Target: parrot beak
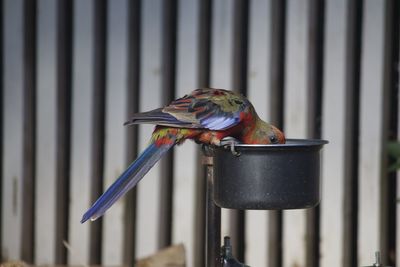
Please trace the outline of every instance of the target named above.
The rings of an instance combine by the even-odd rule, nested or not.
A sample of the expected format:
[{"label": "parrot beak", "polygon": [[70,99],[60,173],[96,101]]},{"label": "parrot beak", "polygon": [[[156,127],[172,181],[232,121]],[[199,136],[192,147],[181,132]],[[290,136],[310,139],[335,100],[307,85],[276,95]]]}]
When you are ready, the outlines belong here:
[{"label": "parrot beak", "polygon": [[284,133],[276,127],[274,126],[272,126],[274,132],[276,137],[278,138],[278,143],[283,144],[287,141],[286,140]]}]

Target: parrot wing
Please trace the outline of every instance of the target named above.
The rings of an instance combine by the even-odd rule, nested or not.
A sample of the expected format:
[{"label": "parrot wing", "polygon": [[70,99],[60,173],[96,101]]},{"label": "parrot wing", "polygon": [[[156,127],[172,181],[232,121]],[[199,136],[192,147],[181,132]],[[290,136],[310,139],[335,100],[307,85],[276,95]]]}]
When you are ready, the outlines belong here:
[{"label": "parrot wing", "polygon": [[241,119],[240,113],[251,105],[249,101],[242,96],[230,91],[221,89],[213,89],[208,88],[204,89],[199,89],[195,90],[190,94],[171,102],[168,106],[147,112],[135,114],[125,125],[147,123],[172,127],[191,128],[200,128],[214,130],[224,130],[240,123]]}]

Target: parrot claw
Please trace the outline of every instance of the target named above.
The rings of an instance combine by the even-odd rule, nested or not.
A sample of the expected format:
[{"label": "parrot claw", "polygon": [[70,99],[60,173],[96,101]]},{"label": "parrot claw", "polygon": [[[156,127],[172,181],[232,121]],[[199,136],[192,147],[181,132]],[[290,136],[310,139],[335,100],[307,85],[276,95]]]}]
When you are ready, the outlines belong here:
[{"label": "parrot claw", "polygon": [[235,156],[240,156],[240,152],[237,152],[235,149],[235,145],[241,143],[238,140],[232,137],[226,137],[220,141],[220,146],[224,146],[222,147],[226,148],[230,147],[231,153]]}]

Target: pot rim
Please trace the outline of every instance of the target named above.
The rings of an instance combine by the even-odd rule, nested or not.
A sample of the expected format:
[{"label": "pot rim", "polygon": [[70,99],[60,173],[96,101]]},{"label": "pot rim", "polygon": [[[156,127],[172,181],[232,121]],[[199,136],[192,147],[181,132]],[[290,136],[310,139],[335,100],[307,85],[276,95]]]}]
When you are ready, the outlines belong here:
[{"label": "pot rim", "polygon": [[[274,149],[297,148],[305,148],[316,147],[324,145],[329,143],[329,141],[321,139],[295,139],[289,138],[291,139],[286,139],[286,143],[284,144],[244,144],[238,143],[240,144],[235,144],[234,147],[240,149],[238,150],[245,149],[250,149],[248,150],[257,149],[255,150],[261,149],[265,150]],[[230,147],[225,146],[224,149],[228,149]]]}]

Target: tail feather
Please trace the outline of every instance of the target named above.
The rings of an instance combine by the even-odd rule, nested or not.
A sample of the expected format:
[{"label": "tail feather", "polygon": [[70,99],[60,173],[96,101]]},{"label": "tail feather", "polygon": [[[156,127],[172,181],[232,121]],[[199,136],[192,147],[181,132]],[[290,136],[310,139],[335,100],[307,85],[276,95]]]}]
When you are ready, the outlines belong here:
[{"label": "tail feather", "polygon": [[81,223],[83,223],[89,219],[95,220],[103,215],[106,211],[109,208],[121,197],[138,183],[143,177],[158,161],[174,144],[165,144],[159,147],[158,148],[153,141],[142,153],[121,175],[98,199],[86,213],[82,217]]}]

